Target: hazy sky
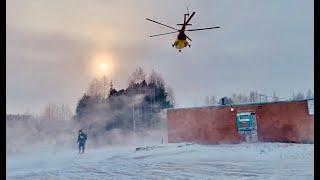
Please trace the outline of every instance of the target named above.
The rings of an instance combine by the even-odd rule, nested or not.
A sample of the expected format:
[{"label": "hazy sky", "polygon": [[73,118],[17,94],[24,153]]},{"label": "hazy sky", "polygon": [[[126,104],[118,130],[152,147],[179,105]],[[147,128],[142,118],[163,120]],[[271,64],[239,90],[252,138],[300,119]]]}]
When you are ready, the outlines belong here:
[{"label": "hazy sky", "polygon": [[[246,93],[253,89],[271,96],[275,90],[278,96],[286,98],[291,96],[293,92],[304,91],[314,88],[314,4],[313,0],[262,0],[258,1],[246,0],[179,0],[175,1],[169,0],[53,0],[7,0],[6,34],[6,69],[7,113],[39,112],[48,102],[69,104],[74,110],[78,100],[86,90],[89,83],[95,75],[93,67],[96,57],[104,56],[113,67],[108,74],[109,79],[113,79],[116,88],[123,88],[127,85],[128,76],[134,69],[140,66],[148,73],[153,69],[161,73],[167,83],[173,90],[179,107],[194,106],[201,105],[205,96],[212,95],[219,97],[228,96],[235,92]],[[149,38],[148,35],[166,32],[171,32],[168,28],[146,21],[146,16],[173,26],[183,21],[183,14],[186,10],[188,4],[190,11],[197,11],[191,22],[194,28],[208,26],[221,26],[220,29],[198,32],[192,32],[188,34],[192,39],[192,47],[184,49],[181,54],[171,46],[175,38],[175,34],[161,37]]]}]

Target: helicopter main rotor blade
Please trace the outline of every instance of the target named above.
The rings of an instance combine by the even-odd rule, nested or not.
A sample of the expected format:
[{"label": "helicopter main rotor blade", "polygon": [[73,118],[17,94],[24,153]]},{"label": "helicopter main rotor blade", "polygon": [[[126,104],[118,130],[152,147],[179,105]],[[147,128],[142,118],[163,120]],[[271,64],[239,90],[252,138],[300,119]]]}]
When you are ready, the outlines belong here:
[{"label": "helicopter main rotor blade", "polygon": [[216,27],[202,28],[194,29],[184,30],[187,31],[194,31],[205,30],[212,29],[221,28],[218,26]]},{"label": "helicopter main rotor blade", "polygon": [[193,17],[195,13],[194,11],[185,23],[186,24],[188,24],[192,17]]},{"label": "helicopter main rotor blade", "polygon": [[175,30],[179,30],[175,28],[164,24],[153,20],[148,18],[145,19],[150,21],[164,26]]},{"label": "helicopter main rotor blade", "polygon": [[160,34],[150,35],[149,37],[161,36],[164,35],[171,34],[179,32],[180,31],[176,31],[172,32],[164,33]]},{"label": "helicopter main rotor blade", "polygon": [[186,35],[186,38],[191,41],[193,40]]}]

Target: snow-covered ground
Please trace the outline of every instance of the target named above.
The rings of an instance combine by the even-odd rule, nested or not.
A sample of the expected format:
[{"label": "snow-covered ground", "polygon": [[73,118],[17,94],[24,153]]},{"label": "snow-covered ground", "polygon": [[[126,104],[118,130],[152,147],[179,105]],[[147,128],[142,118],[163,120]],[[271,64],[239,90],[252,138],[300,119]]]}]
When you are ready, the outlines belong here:
[{"label": "snow-covered ground", "polygon": [[247,144],[246,143],[230,145],[225,144],[221,145],[204,145],[180,143],[178,144],[165,144],[157,145],[152,148],[136,151],[136,146],[93,149],[88,148],[85,154],[79,155],[75,146],[74,151],[57,149],[54,151],[39,150],[36,152],[24,154],[7,155],[7,179],[112,179],[215,179],[283,179],[287,180],[294,179],[300,180],[307,179],[314,179],[314,144],[263,143]]}]

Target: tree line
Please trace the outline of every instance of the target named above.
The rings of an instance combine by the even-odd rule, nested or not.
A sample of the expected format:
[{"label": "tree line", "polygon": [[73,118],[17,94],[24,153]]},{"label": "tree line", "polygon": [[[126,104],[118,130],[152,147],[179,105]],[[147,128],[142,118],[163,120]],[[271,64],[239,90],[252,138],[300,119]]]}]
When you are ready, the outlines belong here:
[{"label": "tree line", "polygon": [[[248,95],[243,93],[234,93],[229,97],[224,97],[225,104],[234,104],[249,103],[268,102],[277,102],[283,100],[298,100],[309,99],[314,98],[314,94],[312,90],[310,88],[308,91],[304,93],[300,91],[297,93],[293,93],[291,97],[287,99],[285,98],[281,98],[277,96],[276,92],[275,92],[270,96],[263,94],[261,94],[256,91],[250,91]],[[213,95],[214,96],[206,96],[204,99],[204,105],[217,105],[222,103],[222,98],[218,99],[217,97]]]},{"label": "tree line", "polygon": [[85,129],[94,136],[99,134],[99,132],[108,131],[114,129],[121,129],[127,131],[133,131],[137,132],[142,131],[145,129],[156,128],[159,123],[159,112],[166,108],[172,108],[174,105],[174,97],[171,88],[167,87],[163,79],[160,74],[153,70],[148,76],[140,66],[130,75],[128,84],[126,88],[117,90],[114,86],[112,81],[109,82],[106,77],[99,79],[94,79],[90,84],[88,90],[81,98],[78,102],[76,109],[75,120],[79,123],[81,127]]}]

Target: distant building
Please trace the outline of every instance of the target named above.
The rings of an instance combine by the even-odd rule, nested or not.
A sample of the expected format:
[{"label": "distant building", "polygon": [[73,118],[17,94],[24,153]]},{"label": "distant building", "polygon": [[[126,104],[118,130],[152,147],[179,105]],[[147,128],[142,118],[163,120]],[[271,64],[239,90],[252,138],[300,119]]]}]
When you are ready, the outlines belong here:
[{"label": "distant building", "polygon": [[284,142],[307,143],[314,143],[314,99],[304,99],[306,100],[286,101],[244,104],[237,104],[213,106],[204,107],[188,108],[168,109],[167,113],[168,127],[168,142],[195,142],[204,144],[225,143],[256,142]]}]

